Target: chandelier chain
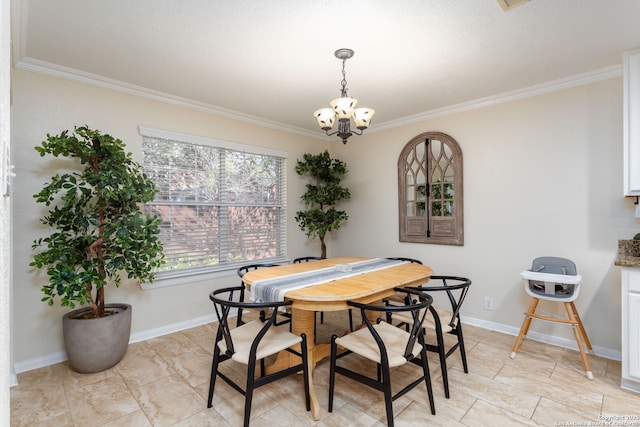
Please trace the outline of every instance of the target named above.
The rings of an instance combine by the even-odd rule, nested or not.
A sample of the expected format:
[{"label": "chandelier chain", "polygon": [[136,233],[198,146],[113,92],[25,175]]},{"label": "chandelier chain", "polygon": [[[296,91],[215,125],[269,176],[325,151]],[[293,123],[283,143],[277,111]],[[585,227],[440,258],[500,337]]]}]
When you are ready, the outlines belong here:
[{"label": "chandelier chain", "polygon": [[347,97],[347,92],[348,90],[346,86],[347,85],[346,76],[346,58],[342,60],[342,75],[343,77],[341,83],[341,96],[343,97]]}]

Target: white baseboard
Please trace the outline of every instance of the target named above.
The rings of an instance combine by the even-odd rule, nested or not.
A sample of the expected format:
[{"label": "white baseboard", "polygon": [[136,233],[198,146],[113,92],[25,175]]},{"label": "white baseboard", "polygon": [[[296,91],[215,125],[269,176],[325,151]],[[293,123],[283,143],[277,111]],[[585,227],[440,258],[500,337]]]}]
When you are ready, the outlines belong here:
[{"label": "white baseboard", "polygon": [[[144,331],[137,332],[131,335],[130,343],[134,343],[150,339],[217,321],[217,317],[214,314],[193,319]],[[25,360],[14,364],[14,373],[11,379],[11,386],[17,385],[17,374],[28,371],[63,362],[67,360],[65,352],[57,352],[44,356]],[[519,328],[488,321],[465,316],[461,316],[463,322],[470,325],[515,336],[519,333]],[[575,341],[530,331],[526,338],[528,339],[575,350],[578,349]],[[622,352],[598,346],[593,346],[595,355],[605,358],[620,361]]]},{"label": "white baseboard", "polygon": [[623,378],[621,381],[621,388],[632,392],[639,393],[640,393],[640,385],[637,383],[633,381],[627,380]]},{"label": "white baseboard", "polygon": [[[217,317],[214,314],[194,319],[144,331],[133,333],[130,338],[129,343],[134,343],[154,338],[183,330],[188,329],[212,322],[217,321]],[[67,360],[66,353],[63,351],[36,358],[29,359],[15,363],[13,367],[14,371],[11,386],[18,385],[17,374],[36,369],[63,362]]]},{"label": "white baseboard", "polygon": [[[514,327],[471,317],[461,316],[461,320],[466,324],[515,336],[519,334],[520,327]],[[577,343],[573,340],[540,333],[533,331],[529,331],[525,338],[527,339],[553,345],[578,351]],[[621,361],[621,351],[595,345],[593,345],[593,354],[611,360]]]},{"label": "white baseboard", "polygon": [[18,384],[17,379],[17,375],[15,371],[15,369],[12,365],[11,370],[9,377],[9,386],[12,387]]},{"label": "white baseboard", "polygon": [[134,343],[147,340],[161,336],[177,332],[210,323],[218,320],[214,314],[209,315],[161,327],[135,333],[131,335],[129,343]]}]

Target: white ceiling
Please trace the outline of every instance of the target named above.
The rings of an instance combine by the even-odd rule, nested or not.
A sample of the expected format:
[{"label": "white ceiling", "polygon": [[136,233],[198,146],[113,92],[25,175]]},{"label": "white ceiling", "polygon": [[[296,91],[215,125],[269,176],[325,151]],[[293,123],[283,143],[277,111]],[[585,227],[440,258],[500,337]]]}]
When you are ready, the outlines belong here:
[{"label": "white ceiling", "polygon": [[622,52],[640,47],[640,0],[534,0],[505,12],[494,0],[54,0],[13,0],[13,54],[16,67],[103,85],[115,85],[123,90],[163,96],[206,109],[263,120],[306,134],[322,135],[311,113],[339,95],[342,63],[332,53],[343,46],[355,50],[355,56],[346,62],[349,95],[359,99],[360,105],[377,110],[370,131],[447,109],[529,89],[550,82],[621,73]]}]

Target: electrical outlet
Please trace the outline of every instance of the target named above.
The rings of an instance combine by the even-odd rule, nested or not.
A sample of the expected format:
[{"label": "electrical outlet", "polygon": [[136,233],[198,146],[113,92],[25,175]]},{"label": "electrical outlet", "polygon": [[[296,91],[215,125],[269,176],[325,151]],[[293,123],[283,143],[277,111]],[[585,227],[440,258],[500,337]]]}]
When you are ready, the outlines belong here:
[{"label": "electrical outlet", "polygon": [[494,310],[494,298],[490,296],[486,296],[484,299],[484,309],[487,310]]}]

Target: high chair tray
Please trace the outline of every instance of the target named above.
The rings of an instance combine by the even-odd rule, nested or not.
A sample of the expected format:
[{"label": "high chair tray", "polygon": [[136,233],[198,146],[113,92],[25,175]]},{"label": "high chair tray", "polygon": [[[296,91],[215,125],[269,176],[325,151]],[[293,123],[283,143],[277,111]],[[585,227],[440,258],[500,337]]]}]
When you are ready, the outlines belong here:
[{"label": "high chair tray", "polygon": [[560,284],[581,284],[581,274],[571,275],[567,275],[546,273],[536,272],[525,270],[520,273],[522,278],[528,280],[533,280],[543,282],[554,282]]}]

